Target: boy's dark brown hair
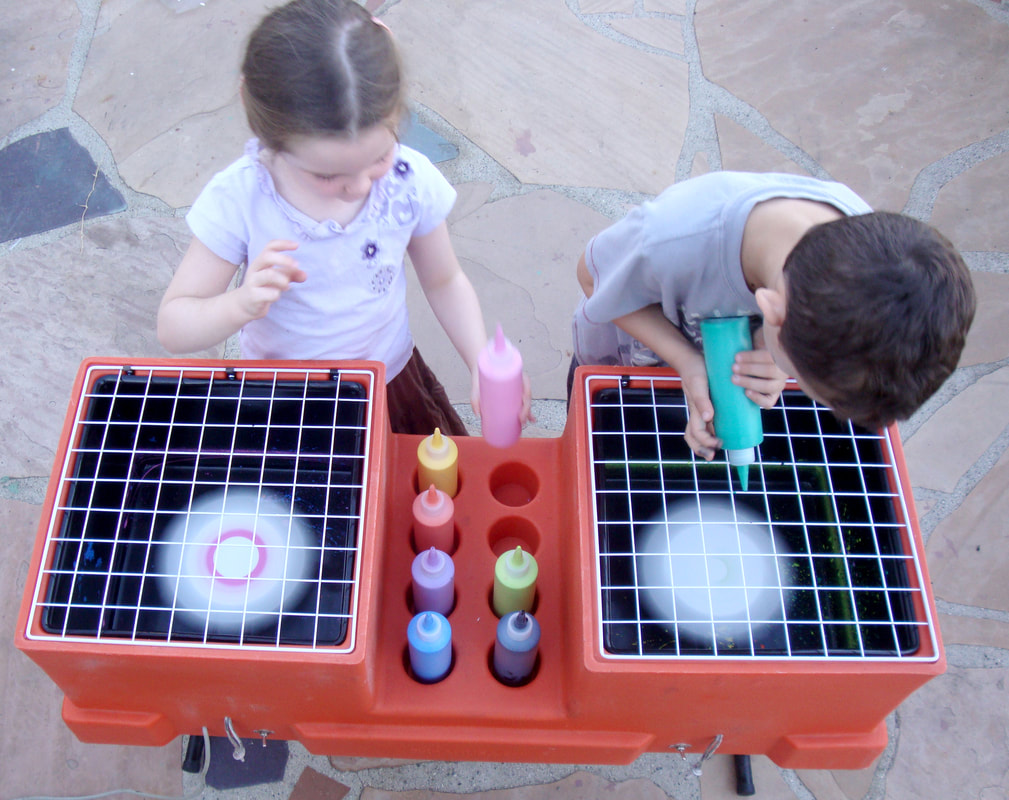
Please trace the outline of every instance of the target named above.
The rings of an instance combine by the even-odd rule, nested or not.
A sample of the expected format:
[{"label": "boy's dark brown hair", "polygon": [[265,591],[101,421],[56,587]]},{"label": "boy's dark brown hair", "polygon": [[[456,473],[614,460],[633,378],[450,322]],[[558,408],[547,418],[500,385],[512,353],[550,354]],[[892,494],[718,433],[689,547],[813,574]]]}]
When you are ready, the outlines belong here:
[{"label": "boy's dark brown hair", "polygon": [[280,152],[292,136],[353,136],[377,124],[397,125],[405,109],[403,69],[392,35],[354,0],[295,0],[270,12],[250,35],[242,65],[242,95],[249,126],[265,147]]},{"label": "boy's dark brown hair", "polygon": [[785,262],[786,312],[778,340],[800,376],[829,405],[836,416],[872,429],[909,417],[940,387],[957,366],[975,311],[975,295],[968,267],[949,241],[929,225],[900,213],[878,212],[839,219],[811,228],[792,250]]}]

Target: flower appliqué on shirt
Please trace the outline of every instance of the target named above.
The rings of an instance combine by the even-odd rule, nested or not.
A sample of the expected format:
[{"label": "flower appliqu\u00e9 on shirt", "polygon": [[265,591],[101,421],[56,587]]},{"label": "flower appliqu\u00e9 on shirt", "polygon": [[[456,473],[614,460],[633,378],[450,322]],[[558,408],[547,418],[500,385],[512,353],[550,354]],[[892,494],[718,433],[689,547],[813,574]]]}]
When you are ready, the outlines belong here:
[{"label": "flower appliqu\u00e9 on shirt", "polygon": [[362,248],[362,256],[367,262],[375,259],[379,251],[379,248],[377,243],[373,241],[368,241]]},{"label": "flower appliqu\u00e9 on shirt", "polygon": [[399,177],[404,178],[408,176],[411,171],[410,163],[398,158],[394,166],[394,170]]}]

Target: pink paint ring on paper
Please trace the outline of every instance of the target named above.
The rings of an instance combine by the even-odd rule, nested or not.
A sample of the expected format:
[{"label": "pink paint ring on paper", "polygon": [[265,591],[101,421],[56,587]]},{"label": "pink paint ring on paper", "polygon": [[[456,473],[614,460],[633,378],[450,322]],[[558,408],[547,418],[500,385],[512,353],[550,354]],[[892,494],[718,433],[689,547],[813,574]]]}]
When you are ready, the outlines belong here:
[{"label": "pink paint ring on paper", "polygon": [[[262,538],[253,531],[248,529],[234,528],[222,534],[218,543],[212,550],[208,550],[206,567],[208,575],[213,575],[215,579],[224,582],[241,584],[261,576],[266,568],[266,562],[269,552]],[[252,569],[243,575],[233,577],[220,572],[219,556],[223,547],[229,544],[233,539],[240,539],[250,544],[252,551],[256,554]]]},{"label": "pink paint ring on paper", "polygon": [[191,624],[214,632],[239,632],[275,622],[277,614],[296,605],[310,585],[308,579],[319,556],[311,529],[276,495],[250,487],[222,489],[204,494],[167,526],[153,558],[162,590],[175,614]]}]

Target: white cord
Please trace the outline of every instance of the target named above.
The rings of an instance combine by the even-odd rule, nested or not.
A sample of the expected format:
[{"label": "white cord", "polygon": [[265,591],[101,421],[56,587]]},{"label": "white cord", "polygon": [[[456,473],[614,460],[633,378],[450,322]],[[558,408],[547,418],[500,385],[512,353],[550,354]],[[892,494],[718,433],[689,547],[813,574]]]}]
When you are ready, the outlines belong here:
[{"label": "white cord", "polygon": [[31,796],[16,798],[11,800],[98,800],[117,795],[125,795],[143,798],[147,800],[194,800],[202,795],[206,787],[206,775],[209,768],[210,758],[210,738],[207,728],[203,726],[202,731],[204,742],[204,754],[203,763],[198,774],[201,781],[200,786],[192,792],[179,796],[170,796],[148,793],[131,789],[118,789],[90,795],[57,797],[51,796]]}]

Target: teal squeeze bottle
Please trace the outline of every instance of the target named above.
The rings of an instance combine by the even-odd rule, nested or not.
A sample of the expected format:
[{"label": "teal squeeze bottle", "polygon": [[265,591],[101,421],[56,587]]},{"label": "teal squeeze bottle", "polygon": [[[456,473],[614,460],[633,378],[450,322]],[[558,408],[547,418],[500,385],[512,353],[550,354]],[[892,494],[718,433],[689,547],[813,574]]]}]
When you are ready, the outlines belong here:
[{"label": "teal squeeze bottle", "polygon": [[760,408],[747,397],[743,389],[732,382],[732,368],[737,352],[753,349],[748,316],[704,319],[700,325],[711,400],[714,408],[714,432],[722,441],[730,464],[736,468],[743,491],[748,489],[749,465],[755,461],[755,447],[763,441]]}]

